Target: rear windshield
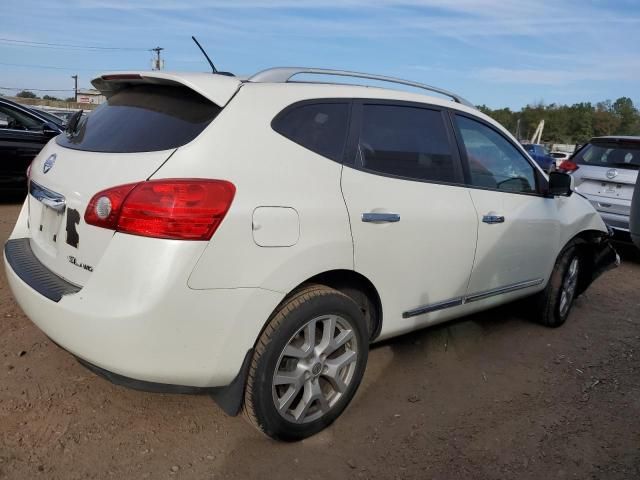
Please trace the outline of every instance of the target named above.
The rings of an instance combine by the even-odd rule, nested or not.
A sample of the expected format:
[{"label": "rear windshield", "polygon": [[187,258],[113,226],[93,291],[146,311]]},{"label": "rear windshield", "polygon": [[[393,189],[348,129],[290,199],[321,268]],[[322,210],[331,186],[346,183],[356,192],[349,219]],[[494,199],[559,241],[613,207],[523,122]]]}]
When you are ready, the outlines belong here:
[{"label": "rear windshield", "polygon": [[640,168],[640,143],[593,143],[588,145],[574,156],[573,160],[578,164],[608,167],[628,168],[636,170]]},{"label": "rear windshield", "polygon": [[157,151],[176,148],[186,144],[199,135],[222,109],[197,93],[185,87],[150,85],[130,86],[110,96],[107,101],[82,120],[73,135],[64,134],[57,137],[57,143],[62,146],[78,150],[98,152],[123,153]]}]

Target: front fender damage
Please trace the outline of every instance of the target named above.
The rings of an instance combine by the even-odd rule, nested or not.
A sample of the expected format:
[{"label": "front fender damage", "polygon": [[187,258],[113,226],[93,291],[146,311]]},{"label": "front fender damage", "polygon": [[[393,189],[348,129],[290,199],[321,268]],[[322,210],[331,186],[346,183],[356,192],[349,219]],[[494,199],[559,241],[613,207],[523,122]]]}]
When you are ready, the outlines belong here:
[{"label": "front fender damage", "polygon": [[596,232],[591,232],[576,241],[578,247],[581,253],[583,272],[578,289],[578,294],[582,293],[598,278],[604,273],[618,267],[621,262],[620,257],[611,242],[612,233]]}]

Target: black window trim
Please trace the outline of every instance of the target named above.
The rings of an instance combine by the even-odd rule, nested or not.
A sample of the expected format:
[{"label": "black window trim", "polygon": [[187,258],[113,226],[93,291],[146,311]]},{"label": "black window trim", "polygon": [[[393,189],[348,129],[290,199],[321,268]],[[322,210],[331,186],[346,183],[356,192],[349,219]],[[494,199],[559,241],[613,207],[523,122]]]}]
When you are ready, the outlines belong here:
[{"label": "black window trim", "polygon": [[[460,158],[461,158],[465,181],[466,188],[493,191],[503,193],[548,198],[548,181],[540,171],[537,165],[531,160],[526,152],[521,145],[515,143],[492,125],[483,119],[463,111],[447,108],[449,116],[449,122],[455,136]],[[461,133],[455,120],[456,115],[464,117],[477,122],[487,127],[499,135],[521,153],[523,157],[530,165],[533,169],[536,182],[536,193],[509,191],[476,185],[472,184],[468,157]]]},{"label": "black window trim", "polygon": [[[459,187],[466,187],[459,150],[450,123],[447,119],[446,107],[426,103],[400,100],[369,98],[353,98],[352,112],[349,132],[344,156],[343,165],[350,168],[370,174],[407,181]],[[364,105],[380,105],[406,107],[437,111],[441,114],[443,123],[448,139],[454,166],[454,174],[458,181],[454,182],[448,182],[429,179],[423,179],[391,174],[365,168],[360,166],[357,161],[359,137],[362,123]]]},{"label": "black window trim", "polygon": [[[321,98],[307,99],[295,102],[287,106],[274,116],[270,124],[271,129],[277,134],[289,141],[292,142],[308,151],[320,156],[326,159],[340,164],[344,164],[345,155],[347,148],[353,115],[353,99],[348,97],[332,97],[330,98]],[[301,143],[280,133],[276,128],[277,123],[291,111],[303,106],[322,105],[324,104],[343,104],[347,106],[347,131],[341,152],[338,156],[338,160],[326,156],[312,150]]]}]

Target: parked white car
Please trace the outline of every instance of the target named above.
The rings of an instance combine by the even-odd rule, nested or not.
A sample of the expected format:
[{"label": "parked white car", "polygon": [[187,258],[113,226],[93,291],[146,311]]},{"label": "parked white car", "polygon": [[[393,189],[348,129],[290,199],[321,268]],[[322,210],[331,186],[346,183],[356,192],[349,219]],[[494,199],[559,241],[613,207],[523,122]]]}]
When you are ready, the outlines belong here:
[{"label": "parked white car", "polygon": [[[253,424],[270,437],[287,440],[301,439],[322,430],[340,415],[354,395],[365,371],[369,344],[525,297],[531,297],[528,309],[544,324],[555,328],[567,320],[574,298],[617,259],[603,221],[586,199],[571,192],[569,175],[553,172],[549,179],[505,129],[455,94],[421,84],[363,74],[312,69],[281,68],[264,71],[245,80],[216,74],[141,72],[104,74],[92,83],[107,96],[107,102],[45,147],[30,168],[30,192],[3,252],[10,289],[27,315],[51,338],[87,366],[117,383],[153,391],[210,392],[227,413],[236,414],[243,408]],[[352,85],[289,81],[299,73],[350,76],[410,85],[451,98]]]},{"label": "parked white car", "polygon": [[593,138],[586,144],[569,160],[562,163],[559,168],[565,172],[571,173],[574,178],[575,189],[587,198],[601,215],[608,226],[615,230],[628,233],[630,229],[629,220],[632,199],[640,168],[640,137],[624,136],[607,136]]}]

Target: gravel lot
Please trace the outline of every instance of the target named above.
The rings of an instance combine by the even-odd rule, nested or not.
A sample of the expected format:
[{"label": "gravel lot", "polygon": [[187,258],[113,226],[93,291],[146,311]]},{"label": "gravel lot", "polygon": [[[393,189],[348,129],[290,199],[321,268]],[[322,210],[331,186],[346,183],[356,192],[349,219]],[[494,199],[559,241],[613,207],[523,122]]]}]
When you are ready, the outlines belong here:
[{"label": "gravel lot", "polygon": [[[603,276],[580,298],[566,326],[552,331],[521,318],[516,307],[508,307],[465,318],[453,324],[426,329],[373,347],[364,382],[350,407],[332,428],[298,444],[280,444],[264,438],[240,417],[227,418],[208,397],[150,394],[119,388],[87,371],[68,354],[54,345],[27,319],[11,297],[3,270],[0,276],[0,479],[152,478],[264,478],[315,479],[338,478],[536,479],[565,478],[640,479],[640,256],[632,248],[621,246],[624,262],[620,268]],[[19,210],[18,202],[4,199],[0,204],[0,241],[7,239]]]}]

